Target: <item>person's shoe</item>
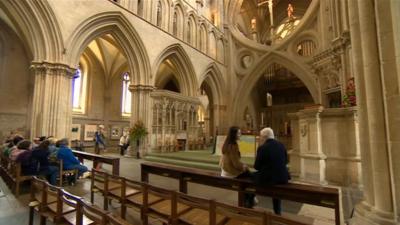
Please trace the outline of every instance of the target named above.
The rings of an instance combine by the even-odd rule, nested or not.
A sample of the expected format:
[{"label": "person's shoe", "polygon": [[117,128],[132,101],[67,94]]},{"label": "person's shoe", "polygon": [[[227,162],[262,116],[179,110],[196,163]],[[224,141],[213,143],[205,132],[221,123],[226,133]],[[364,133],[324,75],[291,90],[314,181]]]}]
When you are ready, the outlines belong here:
[{"label": "person's shoe", "polygon": [[82,178],[87,178],[91,176],[91,174],[88,170],[86,173],[85,171],[81,177]]}]

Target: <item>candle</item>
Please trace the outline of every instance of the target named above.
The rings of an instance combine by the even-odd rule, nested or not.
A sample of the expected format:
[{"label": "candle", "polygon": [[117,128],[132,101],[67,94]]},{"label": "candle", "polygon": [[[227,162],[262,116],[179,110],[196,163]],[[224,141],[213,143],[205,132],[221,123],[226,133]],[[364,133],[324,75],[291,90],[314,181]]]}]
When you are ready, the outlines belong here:
[{"label": "candle", "polygon": [[264,125],[264,114],[265,113],[261,112],[261,125]]}]

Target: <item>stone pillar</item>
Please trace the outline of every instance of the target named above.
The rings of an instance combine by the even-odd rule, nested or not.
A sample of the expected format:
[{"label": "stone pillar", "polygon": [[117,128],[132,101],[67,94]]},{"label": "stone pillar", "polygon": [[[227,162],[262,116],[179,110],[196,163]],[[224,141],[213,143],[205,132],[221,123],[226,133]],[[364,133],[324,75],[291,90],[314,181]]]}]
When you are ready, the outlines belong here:
[{"label": "stone pillar", "polygon": [[301,110],[298,115],[299,117],[299,125],[300,137],[299,141],[300,145],[299,151],[300,155],[300,166],[301,170],[300,174],[300,178],[304,179],[304,180],[321,184],[326,184],[325,173],[326,161],[326,155],[322,152],[321,121],[320,114],[324,108],[320,107],[315,109],[309,109]]},{"label": "stone pillar", "polygon": [[[369,149],[368,136],[369,136],[368,125],[368,117],[366,111],[367,108],[365,98],[366,93],[365,86],[361,85],[366,81],[364,81],[362,56],[361,39],[358,16],[358,11],[357,2],[353,0],[348,1],[349,9],[349,17],[350,33],[352,49],[352,72],[354,75],[356,82],[356,91],[358,110],[359,131],[360,141],[361,157],[362,161],[367,162],[371,162],[371,153],[366,149]],[[373,181],[370,175],[372,172],[372,167],[367,163],[362,163],[363,187],[364,197],[366,201],[373,204],[374,200],[373,193]]]},{"label": "stone pillar", "polygon": [[162,109],[161,129],[161,141],[162,145],[161,152],[165,152],[166,150],[166,145],[165,147],[166,141],[165,142],[166,130],[166,111],[167,103],[164,99],[164,101],[162,101]]},{"label": "stone pillar", "polygon": [[299,118],[297,114],[298,113],[289,113],[288,116],[290,119],[292,138],[292,149],[288,149],[289,160],[290,170],[290,174],[295,177],[299,177],[301,172],[300,161],[300,139],[299,122]]},{"label": "stone pillar", "polygon": [[[352,35],[352,43],[357,42],[362,43],[355,50],[361,52],[362,67],[360,67],[362,73],[355,74],[359,82],[356,86],[365,98],[359,114],[363,117],[368,129],[368,135],[361,138],[362,142],[366,142],[368,147],[360,149],[363,153],[362,157],[369,154],[370,158],[362,158],[363,169],[366,168],[372,173],[363,172],[363,179],[366,184],[374,189],[368,189],[365,193],[365,201],[360,204],[356,207],[355,214],[354,224],[396,224],[396,220],[394,214],[395,209],[393,191],[393,180],[391,168],[390,147],[388,136],[390,132],[387,128],[387,112],[385,112],[385,97],[384,95],[387,91],[382,79],[383,69],[386,65],[381,61],[383,56],[382,53],[390,53],[385,48],[390,42],[390,35],[386,36],[387,41],[378,40],[377,27],[388,22],[387,10],[379,7],[383,5],[382,1],[366,0],[360,0],[356,2],[349,1],[352,22],[358,19],[359,29],[351,23],[351,33],[358,32],[362,34],[357,40]],[[377,13],[380,11],[383,21],[379,21]],[[354,18],[356,12],[358,12],[358,17]],[[392,69],[389,73],[396,73]]]},{"label": "stone pillar", "polygon": [[34,77],[34,86],[33,101],[31,115],[31,138],[39,136],[47,136],[51,135],[60,138],[69,137],[72,120],[72,76],[75,70],[66,65],[58,63],[44,63],[32,63],[31,68]]},{"label": "stone pillar", "polygon": [[[131,118],[130,122],[132,127],[138,119],[143,122],[146,128],[148,129],[149,133],[151,133],[152,127],[152,114],[150,113],[152,108],[152,100],[149,94],[154,90],[154,86],[135,84],[133,84],[128,87],[132,94],[131,113]],[[140,150],[142,155],[145,155],[149,141],[148,139],[150,135],[148,135],[146,139],[141,143]]]}]

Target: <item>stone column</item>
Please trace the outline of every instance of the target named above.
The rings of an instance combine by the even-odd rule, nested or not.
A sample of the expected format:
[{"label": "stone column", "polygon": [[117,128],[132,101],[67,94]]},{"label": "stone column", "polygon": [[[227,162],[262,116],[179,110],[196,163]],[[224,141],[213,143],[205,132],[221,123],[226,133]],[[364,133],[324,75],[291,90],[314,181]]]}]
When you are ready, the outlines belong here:
[{"label": "stone column", "polygon": [[299,122],[299,118],[297,113],[289,113],[288,116],[290,119],[291,128],[292,140],[292,149],[288,149],[288,154],[290,159],[289,163],[290,167],[290,173],[295,177],[299,177],[301,172],[300,161],[301,161],[300,154],[300,139]]},{"label": "stone column", "polygon": [[369,136],[368,125],[368,117],[366,111],[367,108],[365,98],[366,92],[364,84],[363,65],[362,58],[361,37],[359,25],[358,14],[358,9],[357,2],[353,0],[348,1],[349,9],[349,18],[350,32],[352,51],[352,72],[354,75],[356,83],[356,91],[358,110],[359,132],[360,140],[361,158],[364,163],[361,164],[362,168],[363,182],[363,187],[364,197],[367,202],[374,203],[373,188],[373,181],[370,175],[372,172],[372,168],[369,164],[364,162],[371,162],[371,155],[368,149],[369,149],[368,136]]},{"label": "stone column", "polygon": [[[356,2],[349,1],[351,16],[351,33],[358,32],[357,27],[353,23],[358,19],[360,36],[357,39],[352,36],[352,43],[358,42],[362,44],[353,49],[362,53],[361,58],[362,61],[361,74],[355,74],[359,83],[356,84],[365,98],[361,105],[359,114],[363,117],[364,125],[360,120],[360,125],[367,126],[369,135],[361,137],[362,141],[367,148],[361,148],[363,169],[367,168],[369,173],[363,172],[363,178],[368,188],[373,188],[366,190],[365,197],[367,199],[356,207],[354,224],[396,224],[393,213],[394,209],[393,200],[392,183],[391,176],[388,139],[387,135],[385,106],[381,68],[385,64],[381,64],[379,56],[383,47],[378,45],[377,24],[379,21],[376,16],[377,8],[377,1],[371,0],[360,0]],[[358,18],[355,18],[355,12],[358,12]],[[370,155],[369,159],[363,156]]]},{"label": "stone column", "polygon": [[[142,121],[150,133],[152,129],[152,124],[151,122],[152,118],[152,114],[150,113],[152,109],[152,100],[150,94],[154,89],[154,87],[149,85],[132,84],[128,87],[132,94],[131,113],[131,118],[130,122],[132,127],[138,120]],[[149,136],[142,142],[140,148],[142,156],[146,153],[149,141],[148,140]]]},{"label": "stone column", "polygon": [[64,64],[56,63],[44,63],[32,63],[31,68],[34,77],[34,86],[33,101],[31,115],[31,138],[39,136],[47,136],[51,135],[60,138],[69,137],[72,120],[72,76],[75,70]]}]

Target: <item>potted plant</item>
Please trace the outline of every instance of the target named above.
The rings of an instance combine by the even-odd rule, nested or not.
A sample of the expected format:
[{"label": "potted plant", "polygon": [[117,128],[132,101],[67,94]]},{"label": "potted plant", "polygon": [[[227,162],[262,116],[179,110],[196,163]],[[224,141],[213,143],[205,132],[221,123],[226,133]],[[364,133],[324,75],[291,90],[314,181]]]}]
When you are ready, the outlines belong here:
[{"label": "potted plant", "polygon": [[134,146],[136,146],[136,157],[139,158],[140,158],[139,151],[140,143],[144,137],[145,138],[148,134],[148,133],[147,129],[142,121],[138,120],[134,125],[134,126],[130,128],[129,132],[130,144],[131,148]]}]

